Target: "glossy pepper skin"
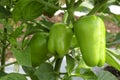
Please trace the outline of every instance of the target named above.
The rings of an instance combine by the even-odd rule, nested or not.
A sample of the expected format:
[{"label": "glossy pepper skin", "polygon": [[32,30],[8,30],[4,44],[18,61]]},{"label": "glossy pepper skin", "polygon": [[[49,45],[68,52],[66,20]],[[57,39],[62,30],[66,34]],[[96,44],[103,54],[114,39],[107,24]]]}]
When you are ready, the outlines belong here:
[{"label": "glossy pepper skin", "polygon": [[50,32],[48,43],[48,49],[50,53],[58,57],[58,58],[62,58],[66,53],[67,55],[71,42],[73,33],[71,29],[69,27],[62,23],[56,23],[51,27]]},{"label": "glossy pepper skin", "polygon": [[105,34],[106,34],[104,22],[103,23],[102,19],[94,15],[89,15],[91,16],[86,16],[79,19],[77,19],[79,20],[75,22],[74,26],[74,30],[78,43],[79,44],[82,55],[85,62],[88,66],[100,66],[104,65],[105,61],[106,58],[104,57],[106,56],[105,51],[106,45]]},{"label": "glossy pepper skin", "polygon": [[47,53],[48,54],[47,44],[48,38],[48,34],[44,32],[39,32],[41,33],[36,33],[31,39],[29,43],[29,46],[31,50],[31,59],[32,65],[35,66],[33,67],[38,66],[42,63],[48,59]]}]

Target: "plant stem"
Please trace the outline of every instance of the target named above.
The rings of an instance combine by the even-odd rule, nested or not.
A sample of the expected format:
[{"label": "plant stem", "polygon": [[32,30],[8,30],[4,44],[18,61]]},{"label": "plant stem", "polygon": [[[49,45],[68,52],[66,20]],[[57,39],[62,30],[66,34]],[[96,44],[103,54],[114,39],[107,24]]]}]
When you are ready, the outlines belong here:
[{"label": "plant stem", "polygon": [[75,10],[77,7],[79,7],[79,6],[83,1],[82,0],[78,0],[74,5]]},{"label": "plant stem", "polygon": [[[3,31],[3,34],[2,47],[1,60],[1,66],[5,65],[5,59],[6,47],[7,35],[7,27],[6,29],[7,24],[7,20],[6,19],[5,24]],[[4,67],[0,69],[0,70],[4,72]]]},{"label": "plant stem", "polygon": [[75,20],[74,21],[74,16],[73,9],[71,8],[69,9],[68,10],[69,17],[67,18],[69,18],[68,21],[69,21],[68,24],[70,23],[70,20],[73,24]]},{"label": "plant stem", "polygon": [[0,70],[1,69],[7,66],[17,63],[16,61],[11,63],[10,63],[0,66]]},{"label": "plant stem", "polygon": [[74,6],[75,0],[71,0],[70,3],[67,3],[67,7],[68,15],[68,23],[69,25],[72,21],[73,24],[75,20],[74,17]]},{"label": "plant stem", "polygon": [[61,75],[65,75],[69,73],[66,72],[62,73],[63,72],[58,73]]},{"label": "plant stem", "polygon": [[59,76],[58,77],[60,69],[63,58],[58,58],[56,61],[54,70],[55,70],[57,74],[56,79],[57,80],[58,80]]},{"label": "plant stem", "polygon": [[93,15],[94,14],[101,8],[106,4],[107,0],[104,1],[100,3],[96,3],[96,5],[94,7],[87,15]]},{"label": "plant stem", "polygon": [[67,24],[68,14],[67,10],[66,12],[65,10],[64,12],[63,21],[62,19],[63,23]]}]

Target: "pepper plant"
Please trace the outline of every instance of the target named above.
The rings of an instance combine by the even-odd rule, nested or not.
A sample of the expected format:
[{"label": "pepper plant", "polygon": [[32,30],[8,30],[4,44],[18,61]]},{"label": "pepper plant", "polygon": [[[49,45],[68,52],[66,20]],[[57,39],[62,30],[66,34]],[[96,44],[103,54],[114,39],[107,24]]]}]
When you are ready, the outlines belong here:
[{"label": "pepper plant", "polygon": [[[32,80],[77,80],[75,79],[82,80],[118,80],[116,76],[109,72],[102,69],[106,65],[112,66],[120,72],[120,64],[119,59],[120,61],[119,46],[120,41],[119,32],[114,34],[107,32],[104,21],[109,19],[112,22],[119,26],[120,20],[120,16],[115,14],[111,12],[109,6],[114,5],[120,6],[120,0],[0,0],[0,61],[1,59],[0,65],[0,80],[28,80],[27,76]],[[12,64],[21,66],[24,72],[25,73],[13,72],[9,73],[5,70],[7,66],[14,65]],[[59,10],[65,11],[62,18],[62,21],[58,22],[53,22],[49,19],[54,16],[54,14]],[[10,51],[16,60],[15,62],[7,63],[6,56]],[[77,11],[85,14],[78,19],[73,13]],[[96,67],[103,70],[95,71]],[[111,50],[111,46],[114,46],[115,50]],[[65,5],[65,7],[62,6]]]}]

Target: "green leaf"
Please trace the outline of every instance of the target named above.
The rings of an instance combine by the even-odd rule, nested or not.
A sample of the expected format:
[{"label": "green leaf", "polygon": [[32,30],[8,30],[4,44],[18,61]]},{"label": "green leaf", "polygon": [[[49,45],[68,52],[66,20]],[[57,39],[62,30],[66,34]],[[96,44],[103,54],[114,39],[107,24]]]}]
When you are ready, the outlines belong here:
[{"label": "green leaf", "polygon": [[[99,12],[101,12],[111,14],[110,9],[109,7],[111,3],[109,2],[110,0],[102,6],[98,11]],[[96,0],[96,1],[97,1],[98,0]],[[101,1],[100,0],[100,2],[101,2]],[[99,2],[98,1],[98,3],[99,3]]]},{"label": "green leaf", "polygon": [[78,67],[79,68],[83,68],[90,69],[92,67],[87,66],[85,62],[81,56],[80,61]]},{"label": "green leaf", "polygon": [[20,42],[17,42],[17,38],[20,37],[21,37],[21,36],[24,32],[23,33],[24,26],[20,26],[16,28],[15,29],[15,30],[10,32],[10,34],[8,36],[8,40],[10,43],[11,44],[13,45],[11,46],[18,46],[19,43],[20,45]]},{"label": "green leaf", "polygon": [[41,21],[39,22],[35,22],[35,25],[30,23],[28,24],[26,29],[25,36],[25,37],[38,32],[44,32],[42,31],[49,32],[49,27],[52,26],[52,23],[47,21]]},{"label": "green leaf", "polygon": [[[25,36],[31,35],[31,34],[37,33],[37,32],[41,32],[41,31],[49,32],[50,27],[54,24],[53,23],[45,20],[41,20],[40,22],[34,22],[34,24],[30,23],[27,25],[27,29],[26,29]],[[35,25],[34,25],[35,24]]]},{"label": "green leaf", "polygon": [[22,44],[22,48],[26,48],[24,47],[28,46],[30,39],[28,38],[26,39],[25,37],[24,40],[23,39],[21,46]]},{"label": "green leaf", "polygon": [[20,50],[16,48],[12,48],[13,55],[14,55],[17,60],[18,63],[24,66],[27,66],[31,67],[32,66],[31,61],[30,48],[26,48],[25,50]]},{"label": "green leaf", "polygon": [[0,71],[0,77],[2,77],[6,75],[7,75],[7,73]]},{"label": "green leaf", "polygon": [[12,16],[15,21],[19,21],[20,20],[25,21],[32,20],[38,17],[42,14],[43,10],[42,11],[43,5],[37,1],[33,0],[19,0],[17,4],[15,6],[12,13]]},{"label": "green leaf", "polygon": [[112,66],[118,70],[120,71],[120,55],[117,54],[109,49],[107,49],[106,54],[106,63]]},{"label": "green leaf", "polygon": [[72,80],[71,76],[65,75],[62,80]]},{"label": "green leaf", "polygon": [[116,40],[120,40],[120,31],[119,33],[117,33],[115,41]]},{"label": "green leaf", "polygon": [[5,5],[9,5],[9,0],[0,0],[0,5],[5,6]]},{"label": "green leaf", "polygon": [[13,12],[12,10],[12,15],[13,19],[17,22],[17,21],[25,19],[23,17],[23,9],[26,5],[32,1],[34,0],[19,0],[14,7]]},{"label": "green leaf", "polygon": [[8,40],[11,44],[13,46],[17,46],[17,39],[13,37],[9,36],[8,39]]},{"label": "green leaf", "polygon": [[112,45],[116,45],[120,43],[120,32],[116,34],[116,38],[114,39],[115,40],[110,43],[108,44]]},{"label": "green leaf", "polygon": [[28,24],[27,29],[26,27],[25,37],[29,35],[33,34],[37,32],[40,32],[41,31],[38,26],[33,26],[32,24]]},{"label": "green leaf", "polygon": [[70,55],[66,55],[66,62],[67,64],[66,68],[69,75],[73,70],[75,66],[75,62],[74,57],[73,59]]},{"label": "green leaf", "polygon": [[119,60],[120,60],[120,54],[119,51],[120,53],[119,49],[115,50],[110,49],[106,48],[106,50],[114,56]]},{"label": "green leaf", "polygon": [[[57,10],[57,9],[49,7],[47,4],[45,5],[43,11],[44,9],[44,15],[47,15],[48,17],[52,17]],[[56,0],[44,0],[47,2],[51,3],[53,5],[58,6],[58,1]]]},{"label": "green leaf", "polygon": [[12,16],[13,18],[16,22],[20,20],[23,20],[23,9],[26,4],[27,6],[27,2],[28,3],[33,0],[19,0],[14,7],[12,12]]},{"label": "green leaf", "polygon": [[113,74],[107,71],[102,71],[104,70],[100,71],[99,71],[97,75],[98,79],[99,80],[118,80]]},{"label": "green leaf", "polygon": [[33,73],[37,70],[36,69],[32,67],[22,66],[23,69],[25,73],[29,75],[29,77],[33,80],[38,80],[37,76]]},{"label": "green leaf", "polygon": [[19,27],[15,29],[15,31],[10,34],[10,36],[16,38],[23,34],[23,31],[22,31],[24,27],[25,26],[19,26]]},{"label": "green leaf", "polygon": [[75,75],[76,73],[76,75],[81,77],[85,79],[86,80],[97,80],[97,76],[96,75],[91,69],[85,68],[77,68],[76,71]]},{"label": "green leaf", "polygon": [[36,71],[35,74],[38,78],[40,80],[56,80],[55,77],[56,79],[56,75],[51,64],[47,63],[44,63],[40,65]]},{"label": "green leaf", "polygon": [[36,1],[32,1],[28,3],[23,9],[23,18],[26,20],[32,20],[40,16],[41,15],[43,10],[41,9],[43,9],[43,5],[40,3]]},{"label": "green leaf", "polygon": [[22,14],[23,16],[22,12],[22,8],[20,4],[18,4],[20,3],[16,4],[12,12],[12,16],[13,18],[16,22],[20,20],[22,20]]},{"label": "green leaf", "polygon": [[5,76],[0,78],[0,80],[27,80],[26,77],[20,74],[16,73],[11,73]]},{"label": "green leaf", "polygon": [[120,26],[120,15],[114,14],[113,15],[112,19],[114,22],[115,23],[119,26]]},{"label": "green leaf", "polygon": [[109,41],[114,38],[114,34],[107,32],[106,34],[106,38],[107,46],[109,43],[109,46],[111,42]]}]

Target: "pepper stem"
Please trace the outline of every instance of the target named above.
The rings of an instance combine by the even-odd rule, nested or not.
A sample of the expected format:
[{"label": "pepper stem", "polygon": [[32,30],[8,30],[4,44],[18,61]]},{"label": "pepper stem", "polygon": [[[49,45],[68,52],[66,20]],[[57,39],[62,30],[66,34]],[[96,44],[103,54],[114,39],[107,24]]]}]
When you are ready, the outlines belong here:
[{"label": "pepper stem", "polygon": [[59,74],[61,65],[63,58],[58,58],[56,61],[54,71],[55,69],[56,74],[57,72],[56,79],[54,80],[58,80],[59,76],[58,77]]}]

